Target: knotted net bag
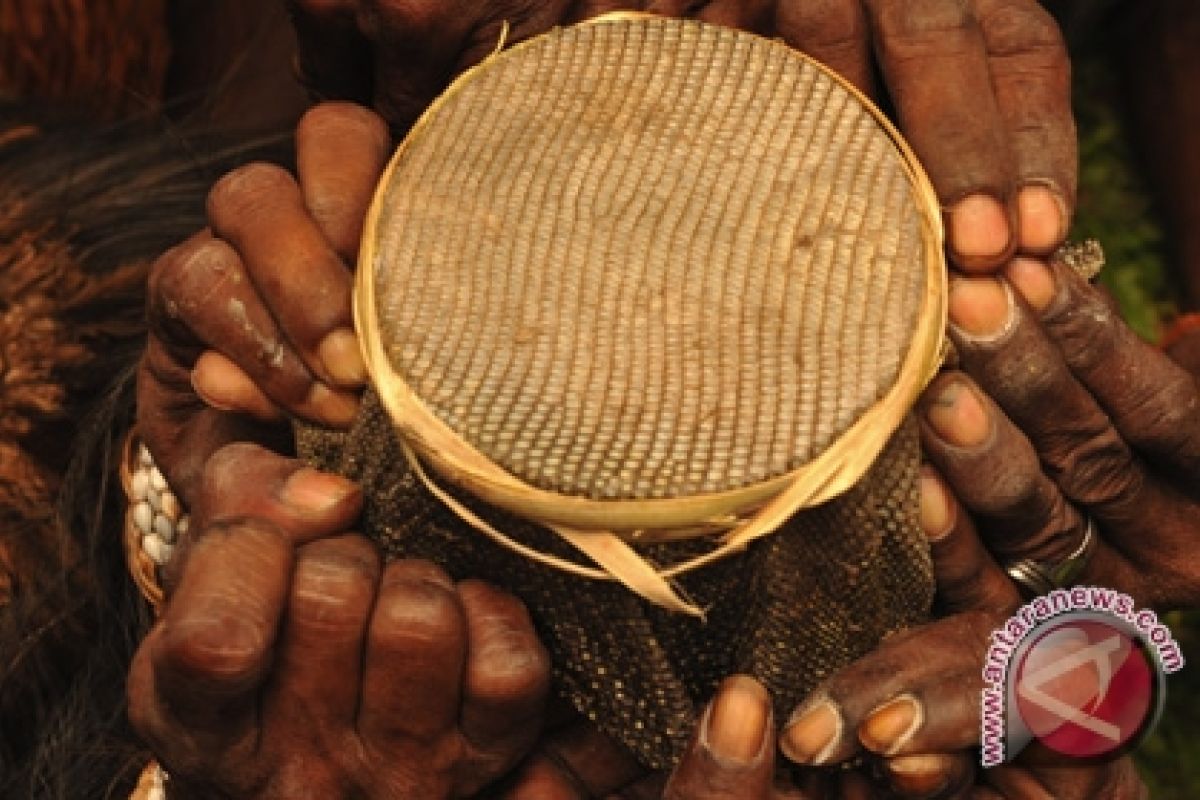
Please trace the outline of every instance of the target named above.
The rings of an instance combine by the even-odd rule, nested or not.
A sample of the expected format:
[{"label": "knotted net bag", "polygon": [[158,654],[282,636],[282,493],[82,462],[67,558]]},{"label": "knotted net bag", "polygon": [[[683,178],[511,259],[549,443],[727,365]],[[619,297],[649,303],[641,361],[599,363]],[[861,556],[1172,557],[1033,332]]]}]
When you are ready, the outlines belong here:
[{"label": "knotted net bag", "polygon": [[300,449],[311,461],[362,482],[367,495],[364,526],[394,556],[430,558],[456,576],[489,579],[522,597],[552,655],[559,686],[578,708],[654,768],[672,764],[694,726],[695,709],[722,677],[737,670],[762,679],[783,715],[828,673],[871,649],[884,635],[924,619],[932,598],[931,568],[916,514],[917,437],[905,414],[938,363],[946,293],[937,204],[910,152],[883,117],[835,75],[777,42],[698,22],[623,15],[553,32],[501,52],[458,80],[412,129],[382,179],[365,231],[354,308],[374,386],[349,434],[301,430]]}]

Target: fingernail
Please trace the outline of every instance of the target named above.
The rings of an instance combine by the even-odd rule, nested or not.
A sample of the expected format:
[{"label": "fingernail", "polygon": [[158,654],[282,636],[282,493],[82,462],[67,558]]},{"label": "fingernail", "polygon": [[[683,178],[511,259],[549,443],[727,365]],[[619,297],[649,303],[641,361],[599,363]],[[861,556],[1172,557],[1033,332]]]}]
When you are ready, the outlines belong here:
[{"label": "fingernail", "polygon": [[1007,331],[1013,318],[1011,298],[1006,284],[995,278],[959,278],[952,279],[949,294],[949,313],[950,321],[958,331],[979,341],[989,341],[997,339]]},{"label": "fingernail", "polygon": [[950,444],[961,447],[972,447],[984,443],[990,432],[990,421],[978,396],[965,382],[957,378],[947,380],[935,390],[932,401],[927,404],[924,411],[926,419],[936,434]]},{"label": "fingernail", "polygon": [[955,517],[948,495],[940,478],[927,466],[922,466],[919,481],[919,520],[922,530],[930,542],[938,541],[946,537],[953,528]]},{"label": "fingernail", "polygon": [[710,707],[705,725],[703,743],[716,759],[733,764],[747,766],[754,763],[761,757],[770,717],[770,701],[765,689],[755,680],[746,676],[732,676],[722,683]]},{"label": "fingernail", "polygon": [[944,789],[950,779],[950,764],[946,756],[934,755],[913,755],[886,759],[885,764],[894,788],[907,794],[922,796],[935,795]]},{"label": "fingernail", "polygon": [[208,406],[219,411],[233,412],[238,410],[233,402],[221,396],[222,384],[210,378],[208,372],[200,367],[196,367],[190,374],[191,385],[197,396]]},{"label": "fingernail", "polygon": [[814,706],[803,711],[792,719],[781,734],[780,747],[784,754],[792,761],[798,764],[821,765],[831,757],[838,742],[843,724],[840,714],[834,704],[828,700],[824,700]]},{"label": "fingernail", "polygon": [[874,752],[883,755],[889,755],[903,747],[919,728],[923,721],[922,707],[911,695],[903,695],[888,702],[871,712],[861,726],[859,732],[859,738],[863,745]]},{"label": "fingernail", "polygon": [[357,388],[366,384],[367,372],[362,356],[358,338],[352,329],[340,328],[329,334],[319,345],[318,355],[328,374],[342,388]]},{"label": "fingernail", "polygon": [[1021,295],[1029,306],[1039,313],[1045,311],[1051,304],[1057,291],[1053,276],[1047,264],[1042,260],[1024,257],[1017,257],[1005,269],[1005,278]]},{"label": "fingernail", "polygon": [[281,499],[287,504],[302,513],[313,514],[324,512],[356,491],[355,484],[339,476],[305,467],[292,474],[285,482],[280,492]]},{"label": "fingernail", "polygon": [[359,407],[359,399],[357,395],[335,391],[320,383],[314,383],[306,401],[315,415],[326,424],[335,428],[348,428],[354,421],[357,415]]},{"label": "fingernail", "polygon": [[1023,249],[1034,252],[1048,252],[1060,243],[1066,235],[1067,219],[1066,203],[1060,195],[1049,187],[1042,185],[1032,185],[1022,188],[1018,195],[1017,204],[1021,245]]},{"label": "fingernail", "polygon": [[964,257],[977,258],[997,257],[1003,254],[1009,245],[1011,233],[1007,214],[1003,205],[993,197],[981,193],[965,197],[951,209],[949,223],[951,243],[956,253]]}]

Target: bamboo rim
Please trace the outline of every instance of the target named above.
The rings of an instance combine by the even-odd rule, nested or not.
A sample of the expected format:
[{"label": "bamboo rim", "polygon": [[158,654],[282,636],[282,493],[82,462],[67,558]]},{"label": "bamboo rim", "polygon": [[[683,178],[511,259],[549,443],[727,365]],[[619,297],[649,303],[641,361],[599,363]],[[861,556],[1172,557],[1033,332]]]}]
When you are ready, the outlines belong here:
[{"label": "bamboo rim", "polygon": [[[460,75],[415,123],[382,174],[366,218],[353,301],[354,318],[368,372],[416,475],[437,497],[471,526],[498,542],[537,561],[586,578],[619,580],[653,601],[692,614],[701,613],[666,585],[671,578],[719,559],[776,530],[796,511],[825,502],[848,490],[862,478],[940,366],[947,310],[947,276],[943,253],[944,236],[940,206],[929,179],[899,131],[863,92],[822,64],[776,40],[762,40],[817,68],[860,101],[893,144],[912,188],[920,219],[924,254],[925,280],[915,327],[894,384],[819,456],[790,472],[762,482],[721,492],[667,499],[601,500],[559,494],[527,484],[466,442],[415,395],[392,366],[380,337],[375,296],[376,241],[386,194],[411,141],[430,125],[433,117],[479,73],[541,41],[540,35],[501,52],[503,38],[494,55]],[[504,510],[552,529],[602,566],[598,570],[537,551],[500,532],[445,491],[422,466],[424,460],[442,480]],[[713,535],[718,537],[712,551],[662,569],[650,568],[656,579],[629,576],[628,553],[646,564],[629,546]],[[677,21],[635,12],[617,12],[582,23],[587,25]]]}]

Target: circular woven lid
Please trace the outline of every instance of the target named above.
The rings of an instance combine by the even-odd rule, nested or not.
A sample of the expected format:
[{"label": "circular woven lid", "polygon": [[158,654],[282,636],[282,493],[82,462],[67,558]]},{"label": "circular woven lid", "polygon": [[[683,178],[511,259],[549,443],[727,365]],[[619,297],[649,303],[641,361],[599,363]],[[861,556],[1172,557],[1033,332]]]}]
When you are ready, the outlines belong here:
[{"label": "circular woven lid", "polygon": [[701,526],[764,504],[797,482],[810,481],[803,502],[818,502],[849,486],[866,470],[935,367],[943,323],[945,292],[939,214],[929,186],[896,132],[870,104],[828,70],[775,41],[693,21],[623,15],[550,33],[498,54],[459,79],[410,132],[383,178],[367,225],[355,307],[372,377],[402,437],[442,478],[520,514],[558,524],[621,529]]}]

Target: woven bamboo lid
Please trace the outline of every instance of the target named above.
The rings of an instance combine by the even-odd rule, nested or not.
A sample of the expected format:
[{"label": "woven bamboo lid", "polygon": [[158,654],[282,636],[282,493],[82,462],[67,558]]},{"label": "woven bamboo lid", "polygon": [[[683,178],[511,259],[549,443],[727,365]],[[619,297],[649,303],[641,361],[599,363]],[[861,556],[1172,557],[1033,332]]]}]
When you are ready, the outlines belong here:
[{"label": "woven bamboo lid", "polygon": [[691,532],[739,525],[757,508],[768,517],[753,534],[777,525],[798,507],[828,499],[860,479],[936,367],[944,320],[945,273],[937,202],[913,156],[886,120],[847,84],[810,59],[762,37],[691,21],[622,15],[550,33],[498,54],[458,80],[416,125],[395,156],[380,185],[366,228],[355,305],[370,372],[402,439],[445,481],[516,513],[553,526],[612,530],[629,539],[667,530]]}]

